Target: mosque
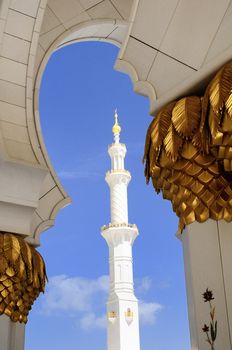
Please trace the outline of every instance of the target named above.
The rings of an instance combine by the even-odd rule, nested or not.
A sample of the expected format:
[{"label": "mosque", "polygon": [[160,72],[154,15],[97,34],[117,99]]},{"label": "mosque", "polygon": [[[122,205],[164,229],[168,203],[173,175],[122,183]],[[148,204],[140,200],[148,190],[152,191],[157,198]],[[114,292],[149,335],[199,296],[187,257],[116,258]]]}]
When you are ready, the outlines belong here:
[{"label": "mosque", "polygon": [[[232,350],[232,223],[232,29],[232,2],[228,0],[68,0],[1,0],[0,8],[0,175],[0,350],[23,350],[25,327],[28,314],[34,301],[45,288],[46,278],[45,266],[42,256],[35,250],[40,244],[40,234],[55,224],[55,218],[61,208],[71,202],[54,170],[48,156],[41,131],[38,101],[41,79],[48,60],[54,51],[72,43],[89,40],[107,41],[121,48],[115,63],[115,69],[130,76],[135,93],[146,95],[150,102],[150,114],[154,117],[147,132],[144,157],[146,179],[151,181],[156,191],[162,193],[163,198],[171,202],[173,210],[179,218],[178,238],[183,247],[191,344],[191,350]],[[139,341],[137,301],[133,291],[132,255],[131,248],[138,232],[136,226],[128,224],[127,209],[127,186],[130,180],[130,173],[124,169],[125,146],[119,142],[120,130],[116,115],[114,130],[114,143],[108,148],[113,166],[105,177],[111,192],[111,224],[102,227],[102,234],[109,246],[111,283],[108,304],[108,350],[139,350]],[[201,306],[205,302],[210,304],[210,323],[203,325],[209,317],[209,309]]]}]

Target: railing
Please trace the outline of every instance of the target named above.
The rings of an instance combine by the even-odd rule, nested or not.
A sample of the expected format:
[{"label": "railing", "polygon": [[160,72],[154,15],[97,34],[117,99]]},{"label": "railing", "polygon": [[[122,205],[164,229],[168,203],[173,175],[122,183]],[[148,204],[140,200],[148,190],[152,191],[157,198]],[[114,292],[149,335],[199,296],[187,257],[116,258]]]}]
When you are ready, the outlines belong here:
[{"label": "railing", "polygon": [[107,225],[105,225],[101,227],[101,231],[103,231],[109,228],[114,227],[126,227],[133,228],[137,229],[137,226],[135,224],[123,223],[110,223]]}]

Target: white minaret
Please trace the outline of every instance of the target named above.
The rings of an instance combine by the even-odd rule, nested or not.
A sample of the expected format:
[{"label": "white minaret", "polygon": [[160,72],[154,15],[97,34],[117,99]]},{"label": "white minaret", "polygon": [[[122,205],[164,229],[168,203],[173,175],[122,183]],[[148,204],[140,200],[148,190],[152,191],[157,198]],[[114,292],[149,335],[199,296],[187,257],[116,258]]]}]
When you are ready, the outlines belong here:
[{"label": "white minaret", "polygon": [[114,143],[108,147],[108,151],[111,158],[111,170],[106,173],[106,181],[110,188],[111,212],[111,224],[102,227],[102,235],[105,239],[109,247],[110,286],[109,296],[107,306],[108,350],[140,350],[138,302],[134,294],[133,281],[132,252],[132,246],[134,241],[138,234],[138,230],[136,225],[128,224],[128,216],[127,187],[131,179],[130,172],[124,169],[124,160],[126,153],[126,148],[125,144],[120,143],[120,133],[121,129],[118,123],[118,116],[116,110],[115,115],[115,123],[112,129],[114,136]]}]

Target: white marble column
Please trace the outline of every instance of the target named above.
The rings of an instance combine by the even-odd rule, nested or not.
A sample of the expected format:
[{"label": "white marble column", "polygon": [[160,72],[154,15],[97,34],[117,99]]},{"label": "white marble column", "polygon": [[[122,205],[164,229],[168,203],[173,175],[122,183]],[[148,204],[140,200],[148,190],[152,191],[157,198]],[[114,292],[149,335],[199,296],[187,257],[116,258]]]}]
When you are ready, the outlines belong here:
[{"label": "white marble column", "polygon": [[[232,223],[228,223],[224,221],[215,221],[210,219],[203,223],[195,222],[187,226],[182,235],[186,281],[190,329],[191,341],[191,350],[232,350],[232,248]],[[213,299],[211,302],[212,309],[215,305],[214,326],[217,320],[217,336],[213,347],[206,341],[207,337],[207,333],[202,330],[205,323],[210,329],[210,303],[204,301],[202,294],[208,289],[213,292]],[[211,337],[209,328],[208,336]]]},{"label": "white marble column", "polygon": [[8,316],[4,315],[0,316],[0,350],[24,350],[25,334],[25,324],[22,324],[18,322],[12,322]]}]

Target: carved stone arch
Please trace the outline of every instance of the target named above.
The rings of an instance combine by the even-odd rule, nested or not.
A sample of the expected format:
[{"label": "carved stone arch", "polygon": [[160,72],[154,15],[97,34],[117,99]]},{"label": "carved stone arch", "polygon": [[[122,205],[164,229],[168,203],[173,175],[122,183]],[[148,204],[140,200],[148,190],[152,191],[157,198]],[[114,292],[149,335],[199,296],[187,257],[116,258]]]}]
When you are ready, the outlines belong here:
[{"label": "carved stone arch", "polygon": [[[70,0],[53,1],[49,0],[31,0],[29,4],[27,0],[15,1],[3,0],[0,7],[0,13],[3,31],[0,35],[2,59],[0,63],[0,106],[1,110],[0,125],[1,161],[8,162],[9,172],[12,166],[18,167],[31,178],[31,174],[38,174],[35,188],[31,185],[31,189],[25,184],[21,204],[12,202],[12,215],[15,215],[15,204],[20,211],[23,204],[26,210],[22,209],[19,219],[15,221],[13,226],[7,223],[0,228],[7,231],[25,235],[31,244],[38,245],[40,233],[54,224],[54,220],[59,209],[68,204],[71,200],[62,187],[50,163],[43,141],[39,119],[38,100],[40,81],[41,76],[47,61],[53,51],[71,43],[86,40],[102,40],[110,42],[121,48],[115,67],[130,76],[133,82],[135,91],[149,97],[152,103],[156,97],[154,89],[150,83],[141,77],[136,64],[131,59],[122,59],[137,12],[139,0],[93,0],[89,1],[81,0],[74,1]],[[22,184],[22,179],[17,178],[18,183]],[[143,49],[138,56],[143,57]],[[19,194],[14,194],[15,198]],[[16,180],[11,179],[12,183]]]},{"label": "carved stone arch", "polygon": [[[31,56],[29,60],[29,65],[35,65],[32,84],[29,85],[27,91],[27,117],[29,128],[29,133],[33,149],[38,161],[49,169],[49,173],[47,177],[47,184],[44,186],[49,186],[45,190],[35,214],[37,220],[34,221],[33,233],[33,238],[27,240],[38,246],[40,233],[46,229],[54,225],[56,215],[60,209],[70,203],[70,198],[65,192],[55,172],[49,159],[43,139],[40,125],[39,106],[39,94],[41,79],[48,60],[53,52],[67,45],[83,41],[102,41],[109,42],[120,47],[127,34],[128,28],[128,22],[123,20],[100,19],[80,23],[72,27],[72,31],[66,30],[57,36],[41,57],[40,47],[35,57]],[[135,91],[146,95],[150,95],[149,88],[146,91],[146,85],[142,88],[138,79],[136,71],[132,66],[128,65],[128,68],[123,71],[129,75],[134,83]],[[117,30],[119,32],[119,36],[105,36],[107,30],[111,33]],[[44,214],[47,204],[47,210],[46,217],[40,216],[40,209]],[[130,74],[133,68],[134,75]],[[46,205],[46,197],[49,198]],[[38,217],[43,219],[38,221]],[[40,46],[40,40],[37,45]]]}]

